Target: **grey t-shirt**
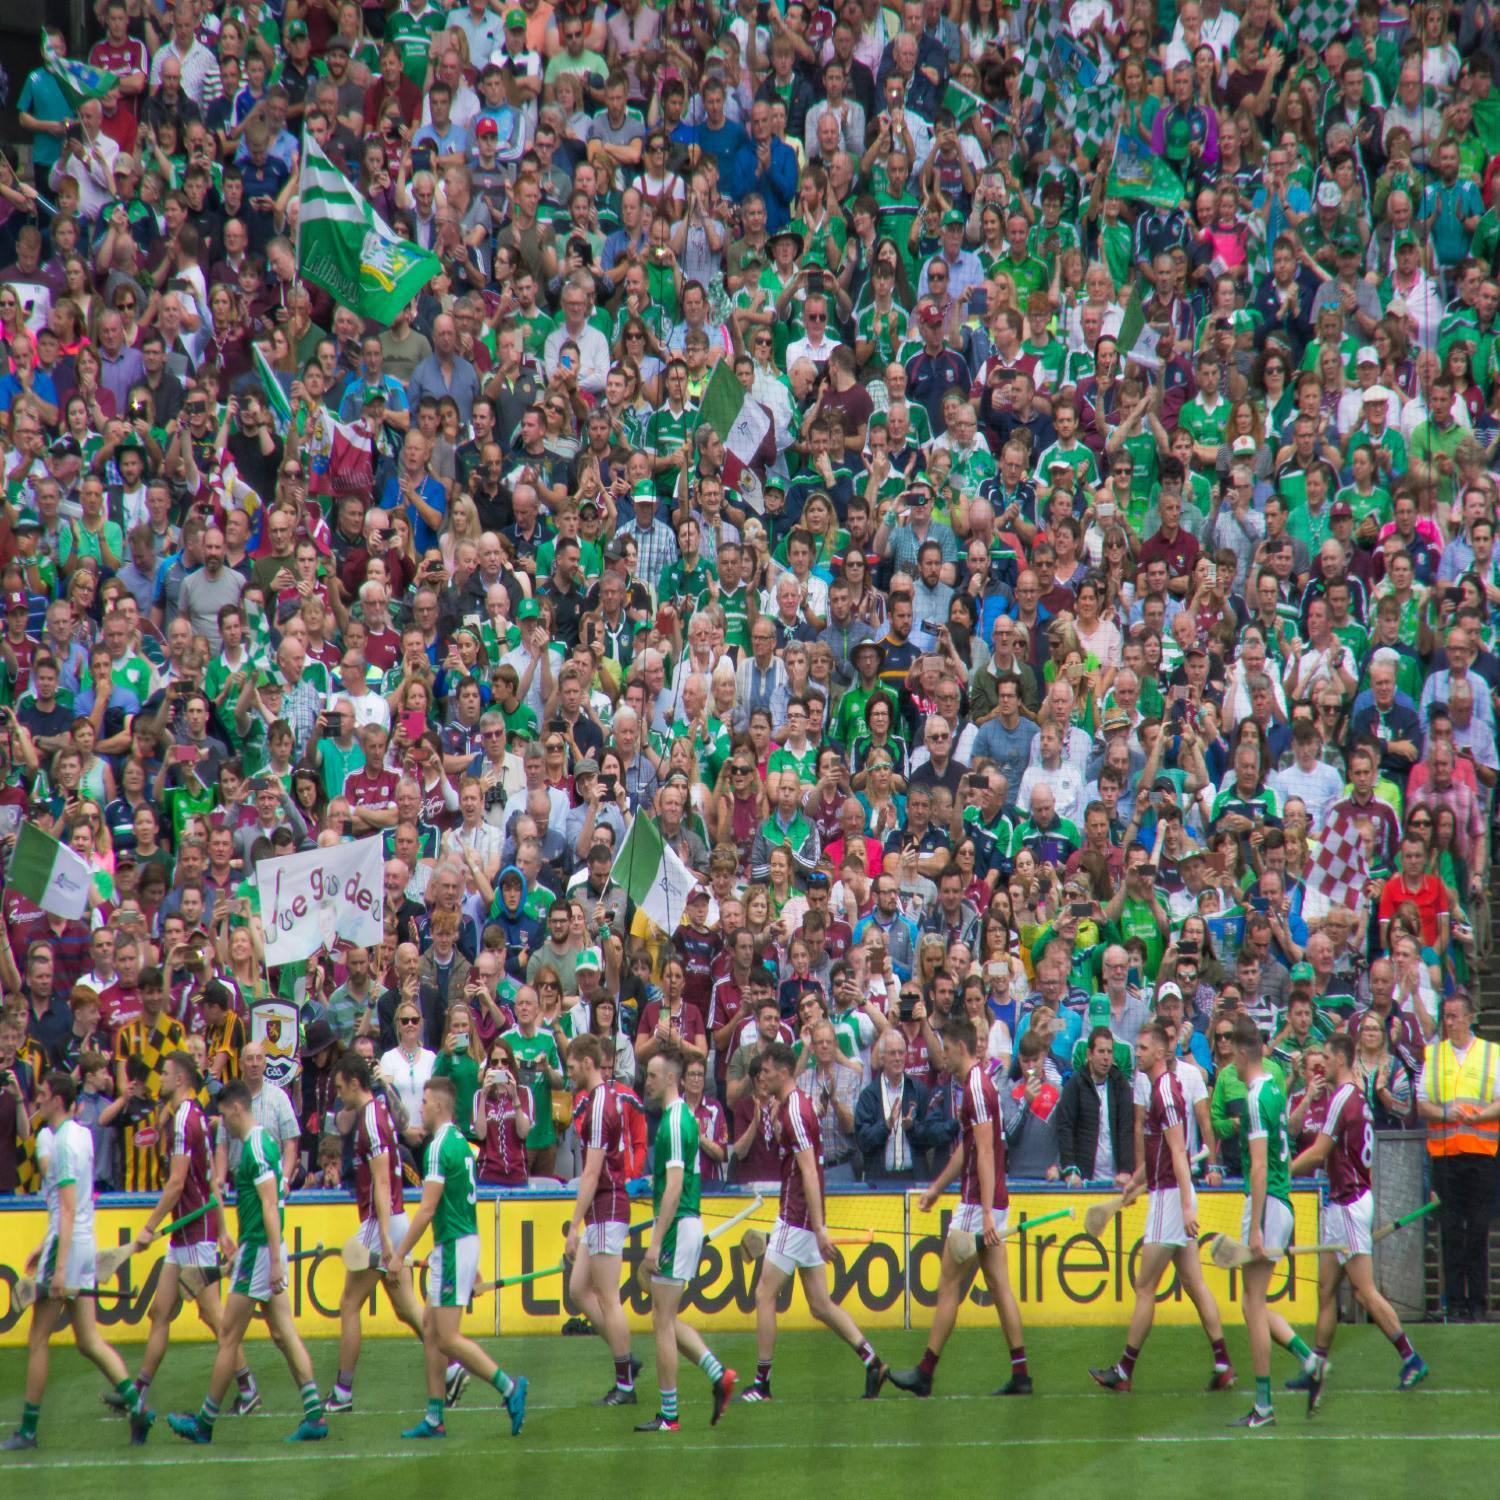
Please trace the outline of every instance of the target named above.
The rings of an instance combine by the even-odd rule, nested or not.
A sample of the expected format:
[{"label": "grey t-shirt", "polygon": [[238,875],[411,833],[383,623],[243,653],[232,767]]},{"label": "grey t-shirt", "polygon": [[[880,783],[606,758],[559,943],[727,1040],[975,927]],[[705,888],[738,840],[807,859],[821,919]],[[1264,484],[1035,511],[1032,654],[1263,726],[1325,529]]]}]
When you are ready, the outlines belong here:
[{"label": "grey t-shirt", "polygon": [[238,604],[247,582],[243,574],[232,568],[223,567],[217,578],[211,577],[206,568],[196,569],[184,579],[178,598],[178,612],[187,616],[195,633],[207,639],[214,655],[221,649],[218,619],[218,611],[226,605]]}]

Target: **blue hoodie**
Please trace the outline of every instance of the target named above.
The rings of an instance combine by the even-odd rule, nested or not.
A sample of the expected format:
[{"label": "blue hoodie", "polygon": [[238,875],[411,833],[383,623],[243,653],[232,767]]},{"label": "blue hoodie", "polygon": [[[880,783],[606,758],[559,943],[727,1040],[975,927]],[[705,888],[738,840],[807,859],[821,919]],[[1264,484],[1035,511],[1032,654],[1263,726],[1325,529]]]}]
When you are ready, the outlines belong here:
[{"label": "blue hoodie", "polygon": [[[503,869],[495,886],[495,897],[488,920],[502,929],[506,942],[505,969],[512,977],[525,982],[525,963],[521,955],[533,953],[545,939],[545,930],[542,923],[528,915],[526,910],[527,884],[524,874],[513,863]],[[507,907],[503,893],[503,883],[511,874],[520,879],[522,888],[520,903],[514,913]]]}]

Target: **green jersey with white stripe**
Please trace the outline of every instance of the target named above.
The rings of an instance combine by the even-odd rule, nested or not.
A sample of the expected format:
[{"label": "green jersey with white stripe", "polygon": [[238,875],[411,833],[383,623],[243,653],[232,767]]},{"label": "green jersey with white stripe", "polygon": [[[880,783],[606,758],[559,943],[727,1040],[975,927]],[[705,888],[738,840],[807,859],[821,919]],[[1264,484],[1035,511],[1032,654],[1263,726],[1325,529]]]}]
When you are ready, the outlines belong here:
[{"label": "green jersey with white stripe", "polygon": [[1281,1200],[1290,1209],[1290,1171],[1291,1151],[1286,1118],[1287,1114],[1286,1097],[1270,1073],[1261,1073],[1249,1087],[1245,1114],[1242,1118],[1242,1159],[1247,1169],[1250,1162],[1250,1142],[1262,1138],[1266,1144],[1266,1195]]},{"label": "green jersey with white stripe", "polygon": [[449,1243],[478,1232],[476,1210],[477,1192],[473,1152],[452,1122],[441,1125],[428,1148],[425,1181],[441,1183],[443,1190],[432,1221],[433,1238],[436,1243]]},{"label": "green jersey with white stripe", "polygon": [[666,1190],[669,1170],[678,1166],[683,1170],[682,1189],[673,1223],[700,1216],[701,1178],[699,1160],[700,1131],[695,1116],[684,1100],[680,1098],[664,1112],[652,1147],[653,1209],[659,1211]]},{"label": "green jersey with white stripe", "polygon": [[[279,1244],[281,1237],[281,1216],[285,1201],[279,1142],[261,1127],[254,1126],[244,1142],[235,1174],[235,1186],[239,1244],[268,1247],[273,1228]],[[276,1184],[276,1223],[272,1226],[267,1225],[258,1185],[268,1179]]]}]

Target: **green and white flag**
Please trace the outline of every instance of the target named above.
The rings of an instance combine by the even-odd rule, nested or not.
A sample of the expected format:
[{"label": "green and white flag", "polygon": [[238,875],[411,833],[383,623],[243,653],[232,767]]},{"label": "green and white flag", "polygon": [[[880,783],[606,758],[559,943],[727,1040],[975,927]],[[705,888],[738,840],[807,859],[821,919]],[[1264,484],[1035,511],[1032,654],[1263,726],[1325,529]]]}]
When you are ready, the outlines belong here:
[{"label": "green and white flag", "polygon": [[118,79],[114,73],[96,67],[86,62],[68,58],[58,51],[47,30],[41,32],[41,52],[47,69],[56,78],[68,101],[75,109],[87,100],[100,99],[118,86]]},{"label": "green and white flag", "polygon": [[252,342],[251,346],[255,371],[264,387],[267,403],[272,413],[277,435],[284,437],[289,429],[291,420],[291,408],[289,399],[276,374],[267,361],[258,344]]},{"label": "green and white flag", "polygon": [[311,136],[304,135],[299,187],[298,272],[328,292],[337,304],[348,307],[361,316],[388,327],[443,267],[439,257],[396,235],[339,171]]},{"label": "green and white flag", "polygon": [[1060,21],[1049,0],[1042,0],[1029,17],[1027,39],[1022,58],[1021,95],[1040,107],[1045,107],[1048,96],[1052,91],[1051,54],[1061,29]]},{"label": "green and white flag", "polygon": [[624,888],[634,905],[667,934],[673,933],[684,918],[689,895],[698,883],[679,857],[664,842],[654,819],[642,813],[635,817],[614,861],[611,878]]},{"label": "green and white flag", "polygon": [[1160,369],[1162,362],[1157,350],[1159,340],[1155,331],[1149,326],[1138,291],[1133,288],[1125,307],[1116,339],[1122,359],[1148,369]]},{"label": "green and white flag", "polygon": [[740,474],[749,467],[772,425],[771,418],[765,407],[745,390],[727,360],[721,360],[715,365],[705,390],[701,405],[701,421],[706,423],[718,434],[725,446],[724,480],[728,486],[738,488]]},{"label": "green and white flag", "polygon": [[1139,200],[1167,209],[1185,206],[1186,192],[1182,182],[1168,165],[1137,137],[1123,129],[1118,133],[1107,185],[1107,194],[1118,198]]},{"label": "green and white flag", "polygon": [[7,884],[47,913],[75,920],[83,918],[88,910],[88,896],[92,883],[92,872],[84,859],[71,849],[43,832],[33,824],[25,823],[21,827],[7,874]]}]

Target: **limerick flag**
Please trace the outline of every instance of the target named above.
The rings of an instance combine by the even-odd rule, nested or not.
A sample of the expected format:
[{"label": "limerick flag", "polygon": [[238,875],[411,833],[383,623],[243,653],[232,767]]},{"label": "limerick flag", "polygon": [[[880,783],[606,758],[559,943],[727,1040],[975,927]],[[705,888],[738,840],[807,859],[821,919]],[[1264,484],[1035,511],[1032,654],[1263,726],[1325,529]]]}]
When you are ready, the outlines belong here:
[{"label": "limerick flag", "polygon": [[333,952],[340,941],[363,947],[378,946],[383,936],[384,876],[383,840],[378,835],[342,844],[258,862],[254,878],[265,932],[265,961],[269,966],[295,962],[323,950]]},{"label": "limerick flag", "polygon": [[737,486],[740,473],[750,465],[772,426],[771,418],[764,406],[745,391],[728,360],[721,360],[715,366],[705,390],[701,408],[701,418],[718,434],[725,446],[724,480],[730,487]]},{"label": "limerick flag", "polygon": [[1116,338],[1117,346],[1124,359],[1148,369],[1160,369],[1162,362],[1157,350],[1159,341],[1157,334],[1147,323],[1144,308],[1137,290],[1133,289],[1124,311]]},{"label": "limerick flag", "polygon": [[327,291],[339,305],[347,306],[361,316],[388,326],[442,268],[439,257],[396,235],[365,200],[359,196],[310,135],[303,138],[298,229],[298,267],[301,274]]},{"label": "limerick flag", "polygon": [[261,382],[265,392],[267,403],[272,413],[277,436],[285,437],[291,421],[291,407],[289,399],[276,374],[265,358],[258,344],[252,342],[251,347],[255,371]]},{"label": "limerick flag", "polygon": [[697,883],[693,875],[674,852],[665,844],[654,820],[642,813],[635,817],[614,862],[611,877],[624,888],[633,903],[658,927],[670,935],[683,920],[689,895]]},{"label": "limerick flag", "polygon": [[1142,200],[1158,207],[1174,209],[1185,203],[1185,190],[1181,181],[1166,163],[1154,155],[1143,141],[1122,130],[1118,134],[1107,186],[1107,194],[1120,198]]},{"label": "limerick flag", "polygon": [[88,895],[92,882],[92,873],[86,861],[71,849],[38,829],[34,824],[26,823],[20,828],[7,876],[8,885],[47,913],[75,920],[83,918],[88,910]]},{"label": "limerick flag", "polygon": [[76,108],[87,100],[102,98],[118,85],[118,79],[113,73],[93,66],[86,62],[68,58],[59,53],[53,40],[44,29],[41,35],[41,51],[47,70],[54,75],[68,100]]}]

